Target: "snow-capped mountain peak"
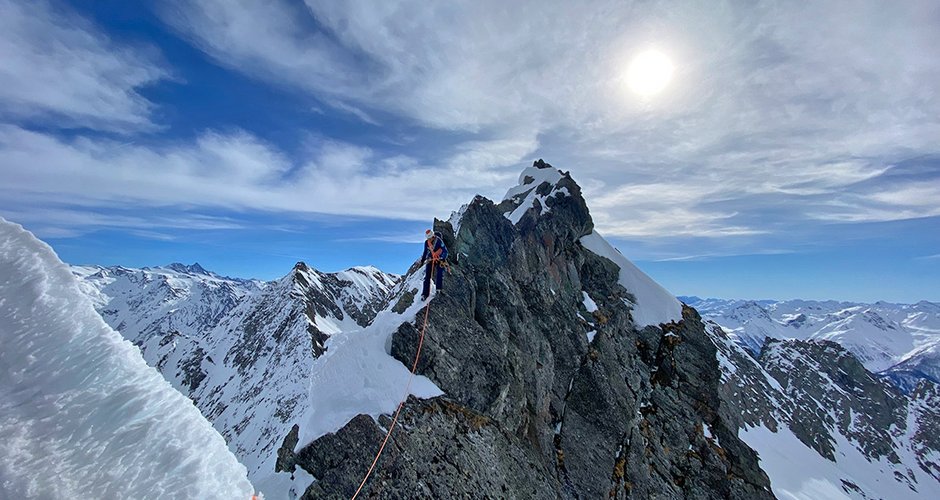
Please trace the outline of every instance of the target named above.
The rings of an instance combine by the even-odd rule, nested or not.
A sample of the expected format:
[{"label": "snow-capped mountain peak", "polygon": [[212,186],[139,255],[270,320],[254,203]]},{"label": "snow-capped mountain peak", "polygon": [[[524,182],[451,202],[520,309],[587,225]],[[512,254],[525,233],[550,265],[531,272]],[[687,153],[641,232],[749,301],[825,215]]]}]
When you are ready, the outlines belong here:
[{"label": "snow-capped mountain peak", "polygon": [[500,208],[508,219],[514,224],[518,224],[525,214],[534,208],[538,216],[549,212],[556,197],[573,196],[571,188],[574,183],[567,172],[562,172],[541,160],[534,161],[533,166],[524,169],[519,178],[519,184],[509,189],[500,204]]},{"label": "snow-capped mountain peak", "polygon": [[164,267],[167,269],[173,270],[181,273],[192,274],[199,274],[210,275],[210,273],[202,267],[199,263],[195,263],[191,265],[187,265],[180,263],[172,263]]}]

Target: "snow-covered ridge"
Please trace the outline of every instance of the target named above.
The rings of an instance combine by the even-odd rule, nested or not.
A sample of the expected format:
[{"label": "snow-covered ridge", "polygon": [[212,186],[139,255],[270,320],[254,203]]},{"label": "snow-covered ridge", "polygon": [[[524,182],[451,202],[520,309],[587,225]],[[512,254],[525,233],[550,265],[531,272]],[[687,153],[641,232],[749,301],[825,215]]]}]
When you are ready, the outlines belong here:
[{"label": "snow-covered ridge", "polygon": [[636,325],[641,328],[650,325],[654,326],[681,320],[682,316],[682,306],[680,301],[638,268],[611,245],[599,233],[595,231],[590,234],[581,237],[579,241],[585,248],[598,255],[609,259],[620,267],[620,284],[636,298],[631,312]]},{"label": "snow-covered ridge", "polygon": [[245,469],[226,448],[225,442],[191,403],[143,361],[137,349],[104,323],[67,268],[49,247],[18,226],[0,218],[0,363],[0,496],[7,498],[195,498],[248,499],[254,490],[246,477]]},{"label": "snow-covered ridge", "polygon": [[164,267],[135,269],[121,266],[106,267],[96,266],[71,266],[72,272],[79,278],[83,291],[93,299],[97,308],[108,323],[117,329],[128,339],[140,345],[152,337],[174,331],[186,336],[194,337],[213,327],[245,296],[259,292],[264,285],[256,280],[245,280],[222,277],[205,270],[199,265],[170,264]]}]

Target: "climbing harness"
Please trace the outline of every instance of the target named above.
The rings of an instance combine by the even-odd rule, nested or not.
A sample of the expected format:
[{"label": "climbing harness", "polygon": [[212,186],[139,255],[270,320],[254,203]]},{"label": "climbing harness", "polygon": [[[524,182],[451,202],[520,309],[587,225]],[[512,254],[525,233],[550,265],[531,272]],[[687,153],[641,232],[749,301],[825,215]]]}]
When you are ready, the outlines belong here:
[{"label": "climbing harness", "polygon": [[[425,312],[416,354],[403,397],[400,402],[394,415],[385,437],[368,471],[356,491],[350,500],[355,500],[371,475],[387,443],[396,424],[400,413],[410,393],[410,386],[415,375],[417,365],[419,361],[429,314],[430,299],[425,306]],[[433,259],[431,271],[433,276],[434,267],[437,265],[437,259]]]}]

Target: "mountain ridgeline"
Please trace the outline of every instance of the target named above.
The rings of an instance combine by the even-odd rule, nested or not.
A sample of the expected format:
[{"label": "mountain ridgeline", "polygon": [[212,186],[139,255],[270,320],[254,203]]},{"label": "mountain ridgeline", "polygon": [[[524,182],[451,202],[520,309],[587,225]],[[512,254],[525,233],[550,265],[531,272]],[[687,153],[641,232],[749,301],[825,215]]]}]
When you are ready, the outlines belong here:
[{"label": "mountain ridgeline", "polygon": [[[452,255],[443,288],[432,296],[416,379],[386,448],[361,495],[366,498],[621,498],[907,498],[940,497],[940,395],[931,381],[915,379],[906,393],[876,376],[840,344],[817,338],[752,339],[703,319],[636,268],[596,232],[580,188],[568,174],[538,160],[499,203],[478,196],[445,221],[434,221]],[[226,439],[266,498],[348,498],[355,492],[380,447],[415,357],[424,318],[424,303],[416,301],[424,270],[417,261],[404,276],[389,275],[370,267],[325,274],[299,263],[285,278],[267,284],[219,277],[203,269],[183,266],[126,272],[137,276],[124,278],[113,268],[75,268],[106,320],[144,350],[146,360],[194,402]]]},{"label": "mountain ridgeline", "polygon": [[252,483],[275,498],[303,485],[294,485],[288,476],[274,472],[277,449],[285,433],[309,411],[311,369],[324,350],[324,344],[331,335],[364,327],[385,304],[389,291],[400,278],[369,267],[359,267],[336,273],[321,273],[300,262],[284,278],[268,283],[228,278],[180,264],[145,269],[72,267],[100,314],[114,328],[140,348],[147,363],[158,369],[175,388],[190,398],[228,442],[230,448],[248,468]]}]

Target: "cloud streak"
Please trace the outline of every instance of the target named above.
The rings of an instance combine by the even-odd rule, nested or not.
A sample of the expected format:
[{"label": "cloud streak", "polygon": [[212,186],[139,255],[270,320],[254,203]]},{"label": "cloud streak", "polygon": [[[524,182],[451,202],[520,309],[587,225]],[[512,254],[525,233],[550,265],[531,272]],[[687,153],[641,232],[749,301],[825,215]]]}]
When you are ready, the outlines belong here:
[{"label": "cloud streak", "polygon": [[[177,6],[184,16],[164,16],[166,21],[216,59],[245,74],[306,90],[315,97],[404,116],[426,127],[499,136],[507,130],[531,129],[540,140],[539,154],[574,173],[587,186],[601,230],[626,237],[655,237],[660,234],[723,237],[758,234],[785,222],[890,220],[935,215],[940,208],[937,196],[915,208],[889,195],[856,189],[859,184],[883,175],[893,163],[936,151],[940,128],[940,96],[928,89],[940,78],[939,39],[934,2],[823,4],[799,7],[759,1],[745,9],[731,2],[695,2],[679,5],[669,2],[542,2],[538,4],[491,2],[431,4],[413,1],[322,3],[248,2],[248,7],[215,0],[204,0]],[[644,103],[626,92],[622,74],[632,54],[647,46],[657,46],[677,61],[674,84],[662,95]],[[269,16],[257,16],[253,5],[263,5]]]},{"label": "cloud streak", "polygon": [[56,127],[83,127],[124,133],[156,128],[150,117],[154,105],[139,93],[140,88],[171,77],[153,50],[128,48],[114,43],[90,23],[60,6],[54,8],[44,0],[26,3],[9,0],[0,0],[0,82],[0,119],[38,120]]},{"label": "cloud streak", "polygon": [[532,138],[475,143],[456,171],[452,165],[422,165],[413,159],[380,157],[371,149],[335,140],[321,140],[311,147],[315,154],[302,164],[291,160],[275,146],[243,131],[229,134],[205,133],[194,142],[158,147],[122,144],[111,140],[81,138],[70,141],[12,126],[0,126],[0,171],[5,174],[0,207],[14,219],[39,220],[48,219],[88,226],[146,226],[145,221],[93,214],[84,220],[81,214],[50,210],[26,210],[21,207],[47,207],[53,204],[99,210],[119,203],[145,207],[197,207],[219,209],[325,214],[347,217],[362,216],[409,220],[428,220],[429,214],[444,215],[468,200],[482,187],[492,191],[501,190],[505,175],[492,169],[519,162],[530,155],[537,144]]},{"label": "cloud streak", "polygon": [[[678,242],[738,241],[778,248],[782,237],[805,227],[940,216],[938,145],[940,134],[940,95],[931,89],[940,76],[936,3],[931,1],[827,3],[800,6],[756,1],[745,7],[733,2],[503,2],[332,2],[199,0],[161,3],[156,11],[172,30],[224,67],[310,99],[302,105],[322,115],[338,112],[407,141],[331,138],[317,131],[299,154],[243,130],[203,131],[190,138],[124,143],[88,137],[67,138],[30,129],[29,120],[128,133],[153,128],[153,104],[139,94],[142,88],[168,78],[171,70],[148,50],[120,46],[88,22],[39,2],[36,9],[8,0],[0,0],[0,52],[14,56],[0,59],[5,85],[0,91],[0,108],[8,125],[0,127],[1,208],[62,205],[89,210],[124,204],[425,220],[431,215],[443,216],[478,193],[497,198],[513,183],[519,169],[537,156],[568,170],[583,187],[599,231],[624,239]],[[622,75],[634,53],[653,46],[674,58],[674,83],[662,94],[643,101],[627,91]]]}]

